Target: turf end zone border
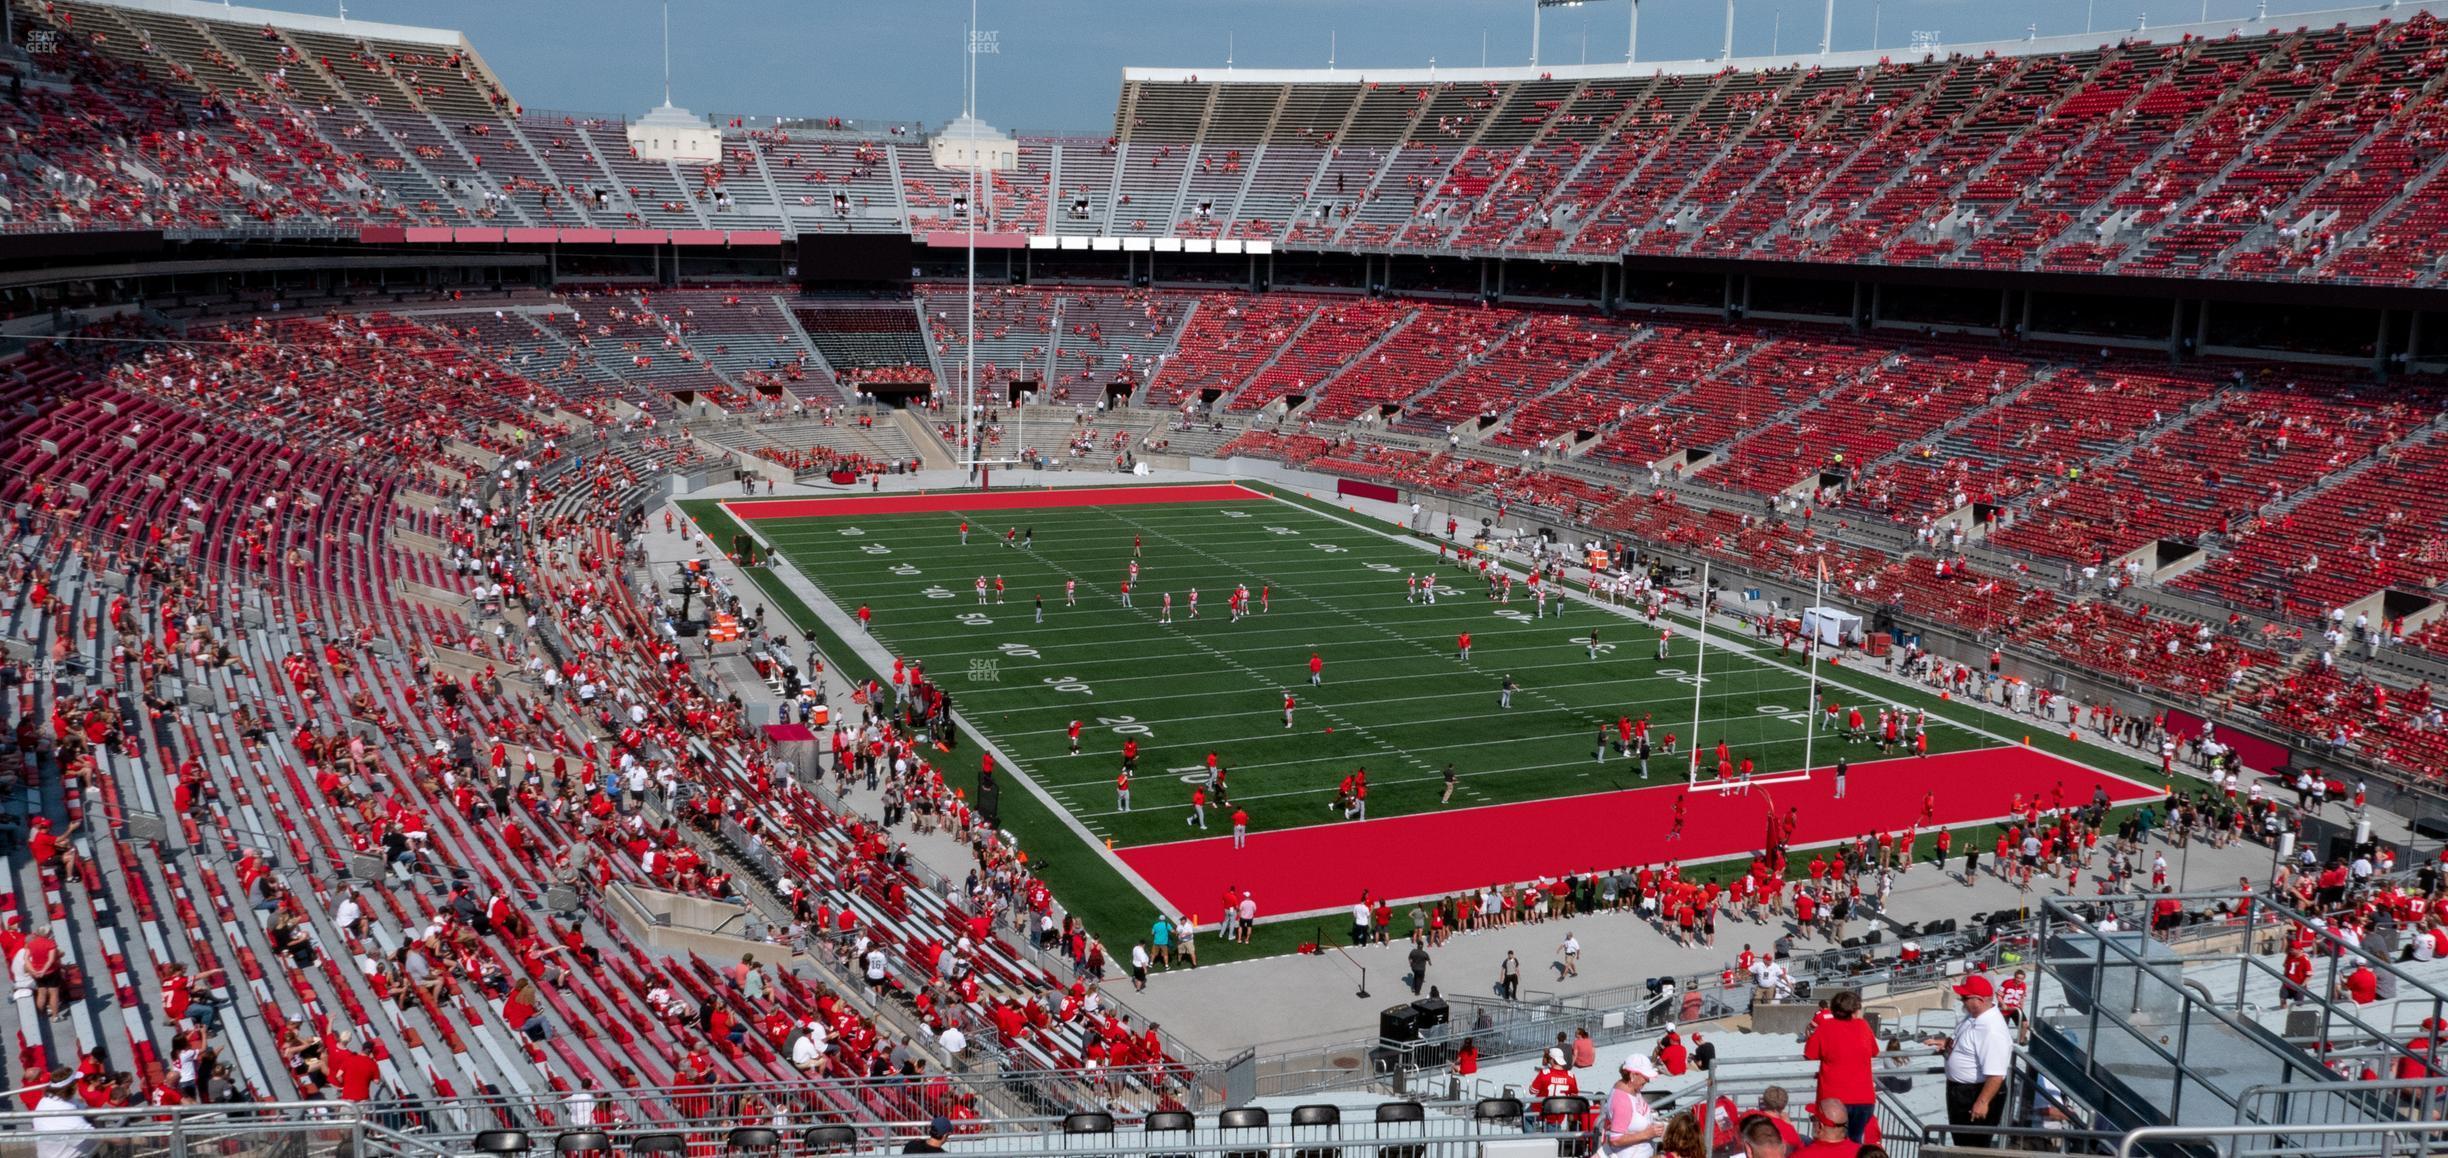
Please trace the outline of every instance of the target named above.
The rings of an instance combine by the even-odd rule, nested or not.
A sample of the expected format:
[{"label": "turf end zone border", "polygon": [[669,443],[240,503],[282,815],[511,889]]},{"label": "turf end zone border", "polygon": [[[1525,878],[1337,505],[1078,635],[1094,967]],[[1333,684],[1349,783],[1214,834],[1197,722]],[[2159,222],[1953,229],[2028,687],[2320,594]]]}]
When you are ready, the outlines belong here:
[{"label": "turf end zone border", "polygon": [[[1251,833],[1243,849],[1234,849],[1229,835],[1122,848],[1116,852],[1180,912],[1207,912],[1227,886],[1256,894],[1266,920],[1345,911],[1362,890],[1393,903],[1548,877],[1676,861],[1702,863],[1747,857],[1765,846],[1767,818],[1796,809],[1795,849],[1821,847],[1902,826],[1919,816],[1925,793],[1935,795],[1934,816],[1924,832],[1994,823],[2009,816],[2012,795],[2043,799],[2060,786],[2067,806],[2088,802],[2097,787],[2119,806],[2160,797],[2162,789],[2037,749],[2008,745],[1918,757],[1898,757],[1852,764],[1845,797],[1835,797],[1832,765],[1773,784],[1755,779],[1752,793],[1696,793],[1677,778],[1655,779],[1608,791]],[[1680,836],[1670,836],[1677,796],[1687,812]]]}]

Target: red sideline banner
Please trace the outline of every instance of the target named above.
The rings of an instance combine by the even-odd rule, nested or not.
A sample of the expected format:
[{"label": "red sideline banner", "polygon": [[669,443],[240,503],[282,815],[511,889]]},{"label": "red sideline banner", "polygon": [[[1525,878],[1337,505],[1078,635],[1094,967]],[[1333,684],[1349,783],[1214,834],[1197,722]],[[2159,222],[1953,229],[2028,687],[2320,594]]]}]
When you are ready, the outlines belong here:
[{"label": "red sideline banner", "polygon": [[1387,502],[1398,502],[1400,497],[1397,489],[1380,484],[1347,479],[1338,479],[1337,490],[1339,495],[1369,499]]}]

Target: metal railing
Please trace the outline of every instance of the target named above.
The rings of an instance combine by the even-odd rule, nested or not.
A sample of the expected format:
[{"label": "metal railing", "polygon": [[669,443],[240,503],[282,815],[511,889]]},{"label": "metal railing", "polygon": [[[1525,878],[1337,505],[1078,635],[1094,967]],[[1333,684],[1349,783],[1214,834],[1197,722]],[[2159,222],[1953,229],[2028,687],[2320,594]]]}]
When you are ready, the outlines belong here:
[{"label": "metal railing", "polygon": [[2434,1077],[2429,1078],[2302,1084],[2264,1084],[2247,1088],[2239,1101],[2236,1125],[2276,1129],[2308,1126],[2361,1125],[2373,1127],[2372,1151],[2380,1151],[2379,1132],[2407,1118],[2438,1119],[2448,1104],[2448,1081]]},{"label": "metal railing", "polygon": [[2112,1150],[2116,1158],[2127,1158],[2139,1154],[2179,1153],[2227,1158],[2391,1158],[2401,1155],[2440,1154],[2448,1140],[2448,1121],[2398,1121],[2379,1125],[2328,1124],[2289,1126],[2148,1127],[2127,1132]]},{"label": "metal railing", "polygon": [[[847,1101],[838,1095],[824,1102],[777,1102],[745,1087],[708,1087],[696,1090],[576,1091],[555,1096],[454,1098],[439,1107],[411,1102],[305,1102],[0,1113],[0,1151],[33,1134],[93,1143],[93,1152],[167,1158],[244,1153],[320,1158],[453,1158],[472,1152],[480,1134],[516,1153],[551,1152],[561,1143],[592,1137],[589,1153],[623,1152],[652,1137],[676,1137],[693,1154],[768,1130],[777,1137],[771,1153],[897,1152],[906,1141],[926,1136],[938,1111]],[[1578,1134],[1540,1121],[1538,1102],[1504,1099],[1452,1102],[1351,1102],[1282,1110],[1174,1111],[1113,1106],[1060,1114],[958,1119],[957,1152],[974,1155],[1189,1155],[1321,1154],[1321,1146],[1353,1155],[1476,1158],[1485,1143]],[[66,1118],[82,1118],[83,1130],[54,1133]]]},{"label": "metal railing", "polygon": [[[137,1110],[83,1110],[66,1112],[13,1112],[0,1115],[0,1149],[13,1153],[28,1133],[57,1142],[61,1153],[96,1153],[165,1158],[246,1154],[291,1155],[301,1158],[457,1158],[467,1147],[409,1133],[363,1107],[341,1102],[285,1102],[229,1106],[144,1107]],[[66,1118],[81,1118],[87,1128],[71,1132],[59,1130]],[[32,1152],[43,1154],[54,1152],[39,1141]],[[90,1142],[88,1149],[66,1148]]]},{"label": "metal railing", "polygon": [[[1094,1110],[1060,1116],[956,1120],[953,1150],[964,1155],[1088,1155],[1219,1158],[1281,1154],[1321,1158],[1333,1150],[1357,1158],[1380,1153],[1407,1158],[1476,1158],[1487,1143],[1543,1138],[1564,1141],[1582,1137],[1578,1130],[1548,1129],[1534,1100],[1494,1099],[1476,1102],[1392,1103],[1401,1108],[1381,1112],[1375,1104],[1322,1104],[1285,1109],[1242,1108],[1206,1114]],[[356,1153],[424,1158],[427,1154],[467,1154],[481,1131],[514,1131],[522,1152],[551,1152],[571,1136],[601,1132],[603,1141],[587,1151],[616,1154],[654,1136],[678,1137],[690,1152],[707,1152],[746,1131],[772,1131],[777,1136],[775,1153],[899,1152],[906,1142],[928,1135],[928,1118],[878,1117],[857,1121],[766,1110],[692,1115],[655,1123],[611,1121],[601,1117],[429,1131],[411,1138],[393,1133],[371,1135],[377,1145]]]},{"label": "metal railing", "polygon": [[[1150,1091],[1175,1076],[1170,1067],[1136,1066],[1030,1074],[1003,1067],[973,1072],[939,1071],[879,1078],[807,1078],[793,1081],[577,1090],[563,1092],[458,1096],[444,1100],[400,1098],[364,1103],[364,1117],[414,1136],[463,1136],[490,1129],[544,1130],[566,1128],[706,1131],[794,1122],[798,1127],[852,1122],[868,1128],[895,1121],[922,1124],[934,1116],[972,1114],[991,1119],[997,1132],[1036,1132],[1072,1113],[1086,1111],[1139,1115],[1157,1107]],[[1221,1103],[1186,1107],[1214,1112]]]},{"label": "metal railing", "polygon": [[[2287,984],[2279,967],[2255,951],[2256,941],[2289,927],[2311,927],[2312,916],[2256,896],[2251,919],[2220,926],[2238,942],[2232,949],[2178,954],[2148,933],[2147,907],[2172,898],[2164,896],[2082,901],[2052,897],[2043,910],[2052,933],[2029,999],[2034,1059],[2059,1085],[2119,1123],[2148,1126],[2221,1119],[2243,1125],[2272,1114],[2282,1120],[2387,1122],[2397,1115],[2387,1099],[2343,1083],[2323,1058],[2306,1052],[2260,1021],[2261,1009],[2248,1000],[2257,976],[2268,991]],[[2326,975],[2297,995],[2319,1013],[2316,1041],[2371,1052],[2373,1061],[2438,1067],[2438,1045],[2410,1046],[2394,1031],[2391,1013],[2330,999],[2350,966],[2364,965],[2394,978],[2411,1000],[2448,1012],[2448,995],[2395,970],[2393,963],[2321,931],[2315,949],[2327,959]],[[2210,893],[2173,896],[2183,911],[2200,911],[2207,902],[2240,900],[2240,893]],[[2200,979],[2205,967],[2221,984],[2230,958],[2237,969],[2232,995],[2214,994]],[[2093,916],[2130,915],[2105,931]]]}]

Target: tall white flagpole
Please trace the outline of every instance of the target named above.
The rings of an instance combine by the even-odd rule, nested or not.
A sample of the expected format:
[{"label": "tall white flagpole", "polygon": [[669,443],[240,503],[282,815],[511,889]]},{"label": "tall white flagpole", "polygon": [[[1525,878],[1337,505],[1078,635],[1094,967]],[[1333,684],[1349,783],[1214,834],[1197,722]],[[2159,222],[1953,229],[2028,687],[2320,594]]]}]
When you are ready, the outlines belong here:
[{"label": "tall white flagpole", "polygon": [[1705,661],[1710,561],[1704,558],[1698,603],[1699,612],[1694,675],[1694,712],[1692,725],[1691,756],[1687,784],[1696,788],[1702,747],[1701,724],[1702,698],[1705,686]]}]

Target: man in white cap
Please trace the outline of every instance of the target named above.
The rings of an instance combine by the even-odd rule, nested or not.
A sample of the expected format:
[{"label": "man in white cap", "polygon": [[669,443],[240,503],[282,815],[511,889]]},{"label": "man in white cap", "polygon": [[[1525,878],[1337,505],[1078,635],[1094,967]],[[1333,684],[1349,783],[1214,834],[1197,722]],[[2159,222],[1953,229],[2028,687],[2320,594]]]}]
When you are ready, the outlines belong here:
[{"label": "man in white cap", "polygon": [[[1572,1075],[1565,1050],[1561,1047],[1550,1047],[1543,1057],[1538,1072],[1529,1082],[1528,1091],[1542,1105],[1547,1099],[1578,1096],[1578,1081]],[[1541,1122],[1548,1131],[1560,1131],[1581,1128],[1581,1124],[1570,1119],[1583,1116],[1541,1112]]]},{"label": "man in white cap", "polygon": [[1658,1120],[1642,1091],[1658,1074],[1657,1068],[1646,1052],[1637,1052],[1625,1057],[1619,1068],[1619,1077],[1607,1097],[1598,1129],[1599,1155],[1603,1158],[1653,1158],[1656,1152],[1656,1142],[1665,1132],[1665,1124]]},{"label": "man in white cap", "polygon": [[1997,1009],[1993,987],[1987,977],[1974,972],[1953,988],[1965,1011],[1950,1037],[1928,1039],[1927,1043],[1945,1052],[1946,1105],[1956,1147],[1987,1148],[1993,1136],[1984,1132],[1959,1129],[1966,1126],[1995,1126],[2000,1122],[2005,1105],[2004,1081],[2009,1069],[2014,1048],[2013,1035]]}]

